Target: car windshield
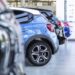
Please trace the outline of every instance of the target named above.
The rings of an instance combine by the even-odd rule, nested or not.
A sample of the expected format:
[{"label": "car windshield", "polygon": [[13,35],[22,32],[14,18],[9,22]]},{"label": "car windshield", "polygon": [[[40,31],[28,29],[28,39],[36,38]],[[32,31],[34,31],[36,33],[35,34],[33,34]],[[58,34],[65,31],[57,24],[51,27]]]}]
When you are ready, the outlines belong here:
[{"label": "car windshield", "polygon": [[56,22],[58,21],[58,18],[51,12],[52,13],[48,12],[47,13],[47,18],[49,21]]},{"label": "car windshield", "polygon": [[52,17],[54,17],[53,13],[48,11],[41,11],[41,12],[48,20],[55,19]]},{"label": "car windshield", "polygon": [[54,24],[57,24],[58,19],[57,18],[57,17],[53,15],[52,17],[48,18],[49,21]]},{"label": "car windshield", "polygon": [[58,19],[55,15],[54,17],[53,15],[52,20],[57,21]]},{"label": "car windshield", "polygon": [[48,12],[46,12],[48,16],[52,16],[54,14],[50,11]]},{"label": "car windshield", "polygon": [[13,10],[15,16],[19,23],[27,23],[33,20],[33,15],[30,13],[22,11],[17,10]]}]

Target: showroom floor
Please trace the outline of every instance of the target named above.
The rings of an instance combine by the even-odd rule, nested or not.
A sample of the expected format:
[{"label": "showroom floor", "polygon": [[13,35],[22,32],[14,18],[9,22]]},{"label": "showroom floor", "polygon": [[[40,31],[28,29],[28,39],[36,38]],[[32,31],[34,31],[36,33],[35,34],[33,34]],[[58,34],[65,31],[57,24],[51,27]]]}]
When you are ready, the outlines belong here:
[{"label": "showroom floor", "polygon": [[67,44],[60,46],[58,53],[57,52],[54,56],[53,54],[51,61],[46,65],[42,67],[38,67],[27,65],[29,66],[26,66],[25,70],[27,74],[28,75],[75,75],[75,49],[74,45],[75,47],[75,42],[73,41],[69,41],[71,42],[67,42]]}]

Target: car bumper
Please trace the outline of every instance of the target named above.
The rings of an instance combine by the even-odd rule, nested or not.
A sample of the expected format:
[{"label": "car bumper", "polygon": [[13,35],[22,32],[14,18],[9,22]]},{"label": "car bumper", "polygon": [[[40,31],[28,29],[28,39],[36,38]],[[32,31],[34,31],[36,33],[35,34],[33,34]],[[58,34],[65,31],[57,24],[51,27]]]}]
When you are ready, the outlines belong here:
[{"label": "car bumper", "polygon": [[54,44],[54,49],[53,54],[55,54],[59,49],[59,42],[57,38],[55,38],[53,42]]},{"label": "car bumper", "polygon": [[54,47],[53,54],[54,54],[58,51],[59,47],[59,42],[57,37],[55,33],[52,34],[54,35],[50,36],[50,37],[52,41],[53,49]]}]

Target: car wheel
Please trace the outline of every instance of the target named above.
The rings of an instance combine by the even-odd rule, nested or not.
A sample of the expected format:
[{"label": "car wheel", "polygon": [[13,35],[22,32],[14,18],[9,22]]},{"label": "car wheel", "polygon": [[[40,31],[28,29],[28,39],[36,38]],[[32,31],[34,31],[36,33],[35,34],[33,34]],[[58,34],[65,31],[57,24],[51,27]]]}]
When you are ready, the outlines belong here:
[{"label": "car wheel", "polygon": [[62,37],[60,37],[58,36],[60,46],[61,45],[65,43],[66,38]]},{"label": "car wheel", "polygon": [[38,66],[42,66],[47,64],[51,58],[52,54],[51,48],[50,47],[46,42],[42,41],[38,41],[36,42],[31,44],[28,50],[28,56],[27,56],[29,60],[33,65]]}]

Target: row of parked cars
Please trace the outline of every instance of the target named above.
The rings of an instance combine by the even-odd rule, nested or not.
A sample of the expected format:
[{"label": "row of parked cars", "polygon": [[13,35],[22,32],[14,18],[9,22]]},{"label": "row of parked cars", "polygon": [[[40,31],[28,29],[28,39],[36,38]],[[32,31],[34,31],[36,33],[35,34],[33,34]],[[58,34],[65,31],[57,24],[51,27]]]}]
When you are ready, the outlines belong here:
[{"label": "row of parked cars", "polygon": [[22,31],[23,35],[23,39],[24,47],[25,57],[27,57],[30,62],[34,65],[38,66],[42,66],[48,63],[51,58],[52,54],[56,53],[58,51],[59,47],[60,44],[64,44],[66,39],[66,38],[70,36],[70,30],[68,25],[65,21],[64,23],[57,19],[55,15],[53,14],[51,10],[42,9],[36,8],[15,8],[11,7],[10,10],[12,10],[17,20],[20,24]]},{"label": "row of parked cars", "polygon": [[[56,17],[52,12],[51,10],[42,9],[32,8],[22,7],[24,8],[14,8],[12,7],[8,8],[5,2],[5,0],[0,0],[0,75],[12,75],[10,74],[17,75],[25,75],[24,72],[24,68],[23,70],[24,65],[23,63],[26,58],[34,65],[37,66],[42,66],[47,64],[51,58],[52,56],[52,54],[54,54],[58,51],[59,47],[60,44],[64,44],[66,39],[66,38],[70,36],[70,31],[69,27],[67,23],[63,23],[59,20]],[[15,17],[13,16],[15,15]],[[15,21],[17,20],[17,22]],[[20,26],[19,24],[20,22]],[[14,15],[13,14],[14,12]],[[16,20],[15,19],[16,17]]]}]

